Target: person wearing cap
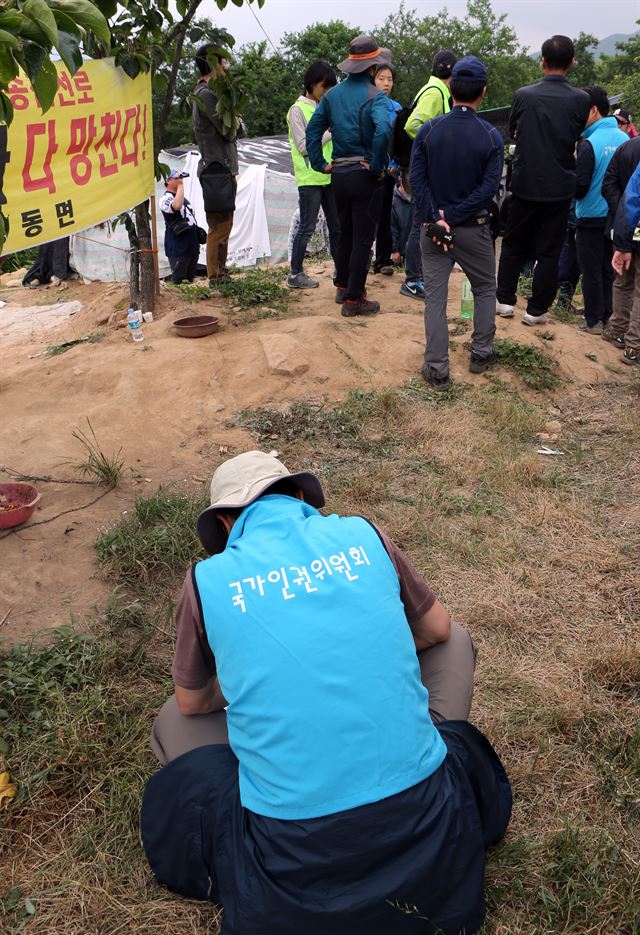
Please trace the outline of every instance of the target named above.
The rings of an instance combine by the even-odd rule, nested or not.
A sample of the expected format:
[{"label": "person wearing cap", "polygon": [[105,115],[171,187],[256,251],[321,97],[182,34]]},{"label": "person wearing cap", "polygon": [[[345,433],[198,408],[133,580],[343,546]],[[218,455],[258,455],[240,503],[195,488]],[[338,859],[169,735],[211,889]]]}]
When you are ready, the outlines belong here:
[{"label": "person wearing cap", "polygon": [[[351,42],[347,59],[338,66],[347,75],[347,79],[325,93],[307,125],[306,137],[307,151],[313,169],[318,172],[330,173],[340,228],[336,261],[336,302],[342,305],[342,315],[346,317],[373,315],[379,311],[379,302],[367,300],[365,285],[377,223],[381,211],[391,132],[387,97],[375,86],[374,77],[378,65],[389,63],[389,51],[381,48],[371,36],[360,35]],[[333,149],[330,163],[323,152],[323,139],[327,129],[332,133]]]},{"label": "person wearing cap", "polygon": [[[433,57],[430,80],[417,92],[412,105],[412,110],[405,125],[405,133],[413,141],[421,128],[427,121],[449,112],[451,108],[450,86],[452,70],[457,60],[455,53],[448,49],[441,49]],[[425,296],[420,239],[420,221],[413,211],[412,224],[406,248],[406,258],[405,279],[400,288],[400,294],[423,301]],[[409,176],[409,165],[405,167],[405,178]]]},{"label": "person wearing cap", "polygon": [[[231,181],[234,198],[237,191],[238,162],[237,141],[241,125],[226,127],[217,111],[218,99],[209,86],[209,82],[224,75],[229,67],[229,61],[218,56],[219,48],[214,44],[209,43],[198,47],[195,56],[195,63],[200,76],[194,90],[194,100],[192,108],[192,120],[195,138],[201,157],[198,166],[199,179],[207,167],[217,164],[225,168],[232,177]],[[228,244],[233,224],[234,211],[206,211],[208,229],[206,247],[207,272],[210,286],[214,287],[229,281],[230,276],[227,267]]]},{"label": "person wearing cap", "polygon": [[455,261],[459,264],[469,279],[474,299],[473,329],[469,370],[474,373],[483,373],[497,359],[492,345],[495,329],[495,257],[490,225],[489,207],[498,190],[502,174],[504,145],[500,132],[478,116],[477,109],[486,94],[487,68],[476,56],[466,56],[453,66],[451,85],[454,105],[450,112],[426,123],[417,135],[413,148],[410,173],[416,216],[422,225],[437,225],[455,237],[451,246],[433,241],[423,227],[422,236],[422,260],[425,277],[425,324],[426,344],[422,374],[427,383],[439,390],[447,390],[450,384],[449,369],[447,312],[448,282]]},{"label": "person wearing cap", "polygon": [[[158,881],[185,897],[215,901],[224,908],[222,935],[295,935],[324,932],[334,935],[409,935],[437,931],[445,935],[476,931],[483,921],[484,849],[503,835],[510,817],[511,793],[507,776],[489,742],[468,721],[473,684],[474,648],[467,631],[455,623],[400,549],[378,528],[362,517],[319,513],[326,499],[318,477],[306,471],[291,474],[275,456],[253,450],[226,461],[213,474],[210,506],[197,520],[198,535],[210,557],[198,562],[186,577],[176,615],[177,637],[172,671],[176,693],[164,706],[153,726],[152,747],[164,767],[149,780],[142,803],[141,833],[148,860]],[[401,910],[415,905],[416,915]]]},{"label": "person wearing cap", "polygon": [[613,115],[617,120],[619,128],[631,139],[638,137],[638,132],[633,123],[632,115],[629,110],[617,108],[619,109],[614,110]]},{"label": "person wearing cap", "polygon": [[559,258],[565,237],[570,209],[576,186],[576,145],[589,117],[590,101],[585,92],[570,85],[566,76],[573,64],[575,51],[573,42],[569,37],[556,35],[542,43],[541,64],[544,75],[540,82],[519,89],[514,96],[509,121],[509,133],[516,142],[511,174],[511,193],[498,270],[497,311],[501,317],[514,317],[519,279],[524,263],[535,259],[531,294],[522,320],[524,324],[532,326],[548,323],[547,311],[554,301],[557,290]]},{"label": "person wearing cap", "polygon": [[158,203],[165,222],[165,234],[164,249],[170,265],[173,283],[193,282],[196,272],[200,250],[199,227],[192,207],[184,192],[184,179],[189,175],[178,170],[171,170],[164,183],[166,190]]}]

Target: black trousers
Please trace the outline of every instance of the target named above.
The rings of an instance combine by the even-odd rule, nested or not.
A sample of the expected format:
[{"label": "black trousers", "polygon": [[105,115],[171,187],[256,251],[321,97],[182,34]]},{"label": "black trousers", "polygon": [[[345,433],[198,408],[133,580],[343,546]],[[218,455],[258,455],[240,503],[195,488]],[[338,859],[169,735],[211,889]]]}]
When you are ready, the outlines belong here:
[{"label": "black trousers", "polygon": [[169,263],[172,271],[172,283],[177,284],[184,282],[192,282],[196,274],[199,257],[199,246],[198,251],[190,255],[172,256],[168,256]]},{"label": "black trousers", "polygon": [[557,303],[567,308],[571,305],[580,276],[580,269],[577,258],[576,235],[576,229],[568,227],[559,260],[558,275],[558,288]]},{"label": "black trousers", "polygon": [[396,182],[395,177],[387,174],[383,181],[384,190],[380,217],[375,237],[376,247],[374,266],[374,272],[379,272],[382,267],[391,265],[392,236],[391,227],[391,215],[393,198]]},{"label": "black trousers", "polygon": [[371,249],[380,215],[383,196],[383,181],[376,179],[370,171],[360,166],[334,169],[332,173],[332,186],[336,204],[340,229],[336,261],[337,285],[346,289],[347,299],[359,300],[364,294],[367,272],[370,260]]},{"label": "black trousers", "polygon": [[612,291],[614,276],[614,271],[611,264],[613,252],[611,241],[605,237],[606,222],[604,218],[602,225],[578,227],[576,231],[576,241],[578,261],[582,274],[582,287],[584,303],[584,314],[586,322],[589,326],[608,321],[612,313]]},{"label": "black trousers", "polygon": [[512,196],[509,205],[505,232],[502,244],[497,283],[497,302],[509,305],[516,305],[518,280],[524,263],[532,257],[536,262],[533,277],[532,294],[528,302],[528,313],[535,316],[543,314],[552,305],[556,295],[558,278],[558,263],[565,237],[571,201],[551,202],[531,202]]}]

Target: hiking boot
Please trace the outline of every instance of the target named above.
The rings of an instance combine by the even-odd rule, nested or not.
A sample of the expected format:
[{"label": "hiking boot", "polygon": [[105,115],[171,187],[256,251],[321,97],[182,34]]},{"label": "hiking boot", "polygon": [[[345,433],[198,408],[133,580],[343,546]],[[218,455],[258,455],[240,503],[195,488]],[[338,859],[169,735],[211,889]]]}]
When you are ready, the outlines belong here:
[{"label": "hiking boot", "polygon": [[638,365],[640,362],[640,349],[630,347],[626,347],[622,356],[622,361],[627,364],[632,365]]},{"label": "hiking boot", "polygon": [[623,350],[625,349],[625,344],[624,337],[615,334],[609,329],[605,327],[602,333],[602,339],[606,341]]},{"label": "hiking boot", "polygon": [[302,270],[300,273],[294,274],[290,272],[287,278],[287,287],[293,289],[312,289],[319,286],[319,282],[311,278]]},{"label": "hiking boot", "polygon": [[341,313],[343,317],[370,316],[377,314],[380,309],[380,304],[376,301],[367,300],[365,295],[361,299],[355,300],[346,299],[342,306]]},{"label": "hiking boot", "polygon": [[409,297],[422,301],[424,301],[425,297],[424,282],[421,280],[417,280],[413,281],[405,280],[400,288],[400,294]]},{"label": "hiking boot", "polygon": [[479,374],[484,372],[497,361],[497,357],[496,353],[493,349],[488,356],[480,356],[472,352],[470,356],[469,371],[472,373]]},{"label": "hiking boot", "polygon": [[522,323],[529,326],[534,326],[540,324],[546,324],[549,322],[548,315],[545,313],[536,316],[529,313],[530,312],[524,312],[522,319]]},{"label": "hiking boot", "polygon": [[588,333],[594,335],[603,335],[603,327],[601,322],[597,322],[590,326],[586,321],[580,325],[579,328],[582,332]]},{"label": "hiking boot", "polygon": [[503,303],[496,302],[496,312],[500,317],[509,318],[514,317],[515,310],[515,306]]},{"label": "hiking boot", "polygon": [[446,392],[451,386],[451,381],[449,375],[443,376],[439,375],[434,369],[424,364],[421,370],[421,374],[426,383],[436,390]]},{"label": "hiking boot", "polygon": [[336,291],[335,300],[336,304],[342,305],[346,299],[347,293],[347,287],[342,287],[336,284]]}]

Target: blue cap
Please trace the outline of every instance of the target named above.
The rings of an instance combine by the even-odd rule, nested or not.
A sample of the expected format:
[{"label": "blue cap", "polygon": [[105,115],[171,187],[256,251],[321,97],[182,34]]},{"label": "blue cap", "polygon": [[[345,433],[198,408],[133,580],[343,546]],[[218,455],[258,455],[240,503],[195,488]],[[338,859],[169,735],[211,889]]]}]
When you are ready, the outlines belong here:
[{"label": "blue cap", "polygon": [[457,79],[486,84],[488,77],[488,72],[486,66],[480,59],[472,55],[464,57],[457,61],[453,67],[451,75],[452,79]]}]

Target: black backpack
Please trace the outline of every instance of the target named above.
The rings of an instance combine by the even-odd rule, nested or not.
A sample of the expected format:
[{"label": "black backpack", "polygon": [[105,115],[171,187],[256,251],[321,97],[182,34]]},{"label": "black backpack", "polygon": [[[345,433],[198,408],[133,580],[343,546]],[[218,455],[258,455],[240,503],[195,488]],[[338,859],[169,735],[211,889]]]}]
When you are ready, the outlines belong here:
[{"label": "black backpack", "polygon": [[405,131],[406,123],[423,95],[430,90],[437,90],[441,94],[443,101],[443,111],[445,100],[443,92],[439,87],[432,85],[426,87],[419,93],[410,106],[402,108],[397,114],[391,138],[390,153],[391,158],[395,160],[400,167],[408,167],[410,163],[413,140]]}]

